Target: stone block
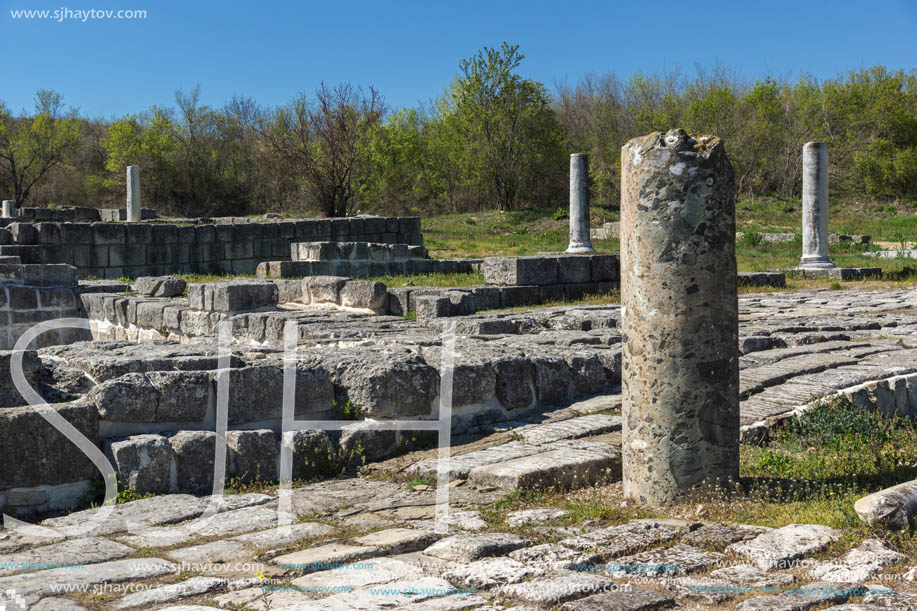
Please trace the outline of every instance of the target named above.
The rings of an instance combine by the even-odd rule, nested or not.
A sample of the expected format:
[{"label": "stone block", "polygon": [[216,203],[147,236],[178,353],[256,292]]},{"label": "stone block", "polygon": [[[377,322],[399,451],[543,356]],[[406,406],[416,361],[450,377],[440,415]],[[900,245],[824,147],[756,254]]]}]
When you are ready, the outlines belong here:
[{"label": "stone block", "polygon": [[572,283],[585,283],[590,281],[591,277],[591,269],[590,256],[576,255],[569,255],[557,257],[557,279],[559,283],[567,284]]},{"label": "stone block", "polygon": [[42,288],[37,290],[39,305],[42,308],[73,308],[77,307],[77,300],[76,295],[72,289],[66,288]]},{"label": "stone block", "polygon": [[594,255],[589,257],[590,267],[590,277],[592,282],[616,281],[619,276],[620,263],[618,255],[608,254]]},{"label": "stone block", "polygon": [[403,316],[410,310],[409,301],[409,297],[412,289],[409,287],[397,288],[388,289],[387,308],[387,312],[394,316]]},{"label": "stone block", "polygon": [[294,479],[304,479],[309,480],[328,474],[334,448],[327,434],[323,431],[314,431],[302,430],[300,431],[289,431],[284,434],[285,445],[289,446],[293,452],[292,475]]},{"label": "stone block", "polygon": [[90,225],[83,223],[60,223],[60,240],[63,245],[88,245],[92,243],[92,231]]},{"label": "stone block", "polygon": [[243,431],[228,431],[226,436],[229,456],[228,472],[230,477],[237,477],[244,482],[263,481],[274,481],[278,479],[278,468],[280,451],[278,437],[272,430],[262,429]]},{"label": "stone block", "polygon": [[22,266],[22,280],[24,284],[32,286],[75,286],[78,282],[78,269],[72,265],[64,264],[27,264]]},{"label": "stone block", "polygon": [[372,430],[366,422],[355,422],[354,424],[345,426],[342,431],[339,445],[345,456],[352,457],[355,461],[360,462],[364,459],[368,461],[377,461],[394,455],[399,450],[396,441],[396,432],[392,430]]},{"label": "stone block", "polygon": [[[0,455],[14,461],[15,468],[0,468],[0,491],[13,488],[63,484],[96,479],[100,474],[89,458],[32,407],[13,407],[0,409]],[[98,412],[93,404],[83,399],[70,403],[58,404],[49,406],[92,443],[98,446],[100,442]]]},{"label": "stone block", "polygon": [[534,359],[535,367],[535,382],[536,392],[539,404],[546,405],[564,405],[570,401],[574,394],[572,386],[572,374],[569,367],[563,358],[545,355],[539,355]]},{"label": "stone block", "polygon": [[340,304],[341,298],[341,292],[348,280],[346,277],[330,276],[316,276],[306,280],[313,304],[322,303]]},{"label": "stone block", "polygon": [[234,280],[230,281],[222,281],[207,285],[213,296],[212,311],[227,313],[242,312],[275,307],[278,301],[278,288],[273,282],[258,280]]},{"label": "stone block", "polygon": [[[260,365],[232,369],[230,373],[229,425],[239,425],[278,419],[282,417],[283,394],[283,368],[278,365]],[[334,409],[334,389],[328,373],[319,368],[298,367],[296,373],[296,384],[294,416],[298,419],[323,419],[331,415]],[[209,375],[216,381],[216,373],[210,371]]]},{"label": "stone block", "polygon": [[501,288],[490,286],[476,286],[471,289],[474,296],[477,311],[485,310],[498,309],[501,307]]},{"label": "stone block", "polygon": [[213,491],[214,468],[214,462],[216,447],[216,434],[211,431],[180,431],[168,438],[175,457],[177,480],[177,491],[198,494],[209,494]]},{"label": "stone block", "polygon": [[32,245],[37,243],[38,239],[38,233],[36,230],[34,225],[30,223],[20,223],[12,223],[6,227],[11,234],[13,242],[18,245]]},{"label": "stone block", "polygon": [[125,439],[106,440],[104,451],[118,473],[119,484],[131,487],[141,494],[158,494],[170,492],[171,482],[172,450],[167,438],[157,434],[135,435]]},{"label": "stone block", "polygon": [[447,297],[439,297],[430,295],[428,296],[421,296],[413,300],[414,304],[417,320],[422,322],[437,318],[450,317],[452,310],[452,301]]},{"label": "stone block", "polygon": [[340,291],[340,306],[372,310],[376,312],[380,312],[385,308],[386,302],[386,287],[382,282],[362,281],[346,281]]},{"label": "stone block", "polygon": [[278,303],[286,303],[303,302],[303,281],[294,279],[280,279],[274,281],[278,288]]},{"label": "stone block", "polygon": [[136,309],[136,325],[142,328],[148,329],[159,330],[163,328],[163,311],[168,302],[160,301],[145,301],[133,300],[132,303]]},{"label": "stone block", "polygon": [[540,286],[505,286],[500,288],[501,294],[501,307],[505,308],[516,307],[540,303]]},{"label": "stone block", "polygon": [[133,283],[132,287],[134,291],[141,295],[156,297],[175,297],[180,296],[185,292],[187,285],[185,280],[176,276],[153,277],[147,276],[137,278]]},{"label": "stone block", "polygon": [[9,308],[15,310],[29,310],[36,309],[38,303],[36,289],[31,287],[15,286],[9,287]]}]

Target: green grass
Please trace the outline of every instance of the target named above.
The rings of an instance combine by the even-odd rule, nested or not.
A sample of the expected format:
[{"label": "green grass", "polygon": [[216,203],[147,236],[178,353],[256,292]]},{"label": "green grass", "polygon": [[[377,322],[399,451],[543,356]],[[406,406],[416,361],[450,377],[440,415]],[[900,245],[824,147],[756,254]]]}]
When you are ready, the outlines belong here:
[{"label": "green grass", "polygon": [[389,288],[398,288],[410,286],[455,287],[467,287],[485,284],[483,274],[477,273],[466,273],[446,274],[439,273],[427,275],[416,275],[382,276],[369,279],[384,283]]}]

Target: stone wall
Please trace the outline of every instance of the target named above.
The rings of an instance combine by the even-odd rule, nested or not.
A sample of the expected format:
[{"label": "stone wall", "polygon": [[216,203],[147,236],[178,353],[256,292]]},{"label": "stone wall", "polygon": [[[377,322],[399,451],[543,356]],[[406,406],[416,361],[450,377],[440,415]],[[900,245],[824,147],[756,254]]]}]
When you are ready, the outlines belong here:
[{"label": "stone wall", "polygon": [[422,245],[420,218],[350,217],[349,218],[225,223],[218,221],[183,225],[155,223],[103,223],[13,222],[0,229],[0,255],[18,255],[24,263],[66,263],[77,267],[82,277],[117,278],[183,273],[254,274],[260,262],[274,260],[289,261],[292,243],[307,241],[353,242],[358,241],[397,244]]},{"label": "stone wall", "polygon": [[[78,296],[77,271],[73,266],[61,264],[44,265],[10,262],[0,264],[0,350],[10,350],[19,338],[30,328],[38,323],[61,318],[82,317]],[[61,329],[47,331],[38,336],[32,343],[33,348],[72,342],[88,338],[88,332],[80,329]],[[7,260],[16,260],[8,256]]]},{"label": "stone wall", "polygon": [[[126,209],[100,209],[84,207],[63,207],[59,208],[23,207],[18,210],[16,218],[27,221],[80,222],[92,222],[105,221],[114,222],[127,220]],[[151,209],[141,209],[141,220],[157,219],[156,211]]]}]

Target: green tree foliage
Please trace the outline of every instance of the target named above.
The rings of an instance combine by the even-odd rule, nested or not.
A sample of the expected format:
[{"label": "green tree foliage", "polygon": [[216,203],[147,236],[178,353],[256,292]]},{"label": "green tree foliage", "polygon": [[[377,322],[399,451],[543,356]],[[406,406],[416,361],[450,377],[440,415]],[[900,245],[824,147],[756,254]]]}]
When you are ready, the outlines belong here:
[{"label": "green tree foliage", "polygon": [[831,191],[882,199],[917,199],[917,69],[891,71],[881,66],[855,70],[830,80],[766,78],[751,82],[720,65],[687,76],[677,71],[665,74],[590,75],[549,95],[543,84],[520,75],[523,56],[518,47],[504,43],[499,49],[485,47],[459,64],[459,73],[440,98],[427,107],[406,108],[388,114],[379,92],[347,85],[325,86],[280,108],[265,109],[249,98],[235,98],[219,109],[200,104],[199,92],[177,93],[174,108],[154,106],[142,114],[105,121],[80,118],[74,111],[64,112],[60,93],[39,91],[33,113],[15,116],[0,103],[0,188],[3,197],[37,204],[123,206],[125,166],[140,164],[144,201],[162,212],[188,216],[280,211],[338,216],[356,212],[424,214],[533,206],[553,209],[566,207],[567,153],[589,152],[593,202],[614,206],[619,200],[621,146],[632,137],[681,126],[693,134],[715,134],[724,139],[741,195],[799,196],[801,188],[801,149],[808,140],[828,141]]},{"label": "green tree foliage", "polygon": [[516,71],[524,57],[516,46],[503,43],[500,49],[484,48],[475,55],[459,63],[461,72],[437,107],[436,120],[441,124],[435,132],[434,154],[444,156],[443,162],[461,169],[461,174],[444,176],[440,180],[448,186],[450,200],[460,198],[471,205],[496,207],[502,210],[512,210],[522,201],[544,201],[541,191],[558,192],[549,181],[562,178],[561,171],[563,158],[562,137],[549,96],[541,83],[521,77]]},{"label": "green tree foliage", "polygon": [[67,158],[79,146],[80,130],[75,111],[63,116],[63,96],[55,91],[39,90],[35,99],[35,113],[30,117],[14,117],[5,106],[0,105],[0,187],[5,195],[10,193],[17,206],[23,206],[28,200],[34,186]]}]

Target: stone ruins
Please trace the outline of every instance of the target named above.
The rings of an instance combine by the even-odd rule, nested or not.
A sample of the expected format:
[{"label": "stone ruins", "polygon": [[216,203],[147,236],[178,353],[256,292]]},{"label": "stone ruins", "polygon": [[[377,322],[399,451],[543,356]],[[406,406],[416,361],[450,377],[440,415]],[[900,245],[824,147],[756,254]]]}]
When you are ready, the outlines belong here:
[{"label": "stone ruins", "polygon": [[[907,290],[758,292],[737,296],[737,285],[786,286],[782,273],[736,274],[734,177],[722,141],[675,130],[634,139],[623,148],[620,253],[594,253],[590,242],[586,157],[571,157],[570,248],[583,253],[475,259],[430,259],[418,219],[360,216],[336,219],[159,219],[132,194],[126,210],[20,208],[5,201],[0,226],[0,314],[6,322],[0,354],[0,502],[7,528],[0,530],[0,610],[135,609],[201,611],[214,608],[303,610],[616,609],[917,609],[916,562],[877,538],[840,553],[841,531],[813,523],[776,528],[688,519],[637,519],[611,526],[555,508],[523,509],[495,523],[488,513],[505,494],[531,488],[575,488],[622,480],[626,502],[660,514],[699,481],[736,478],[740,443],[756,443],[825,396],[843,395],[862,408],[917,417],[917,362],[911,353],[917,328],[917,293]],[[874,528],[906,528],[917,506],[915,487],[907,483],[862,499],[855,509]],[[387,286],[373,277],[478,271],[485,283],[474,287]],[[828,257],[823,223],[827,194],[807,169],[808,219],[816,231],[802,257]],[[108,506],[84,508],[104,488],[100,461],[110,463],[120,486],[143,498]],[[621,305],[552,305],[620,290]],[[288,451],[296,487],[276,489]],[[191,283],[177,274],[226,274],[219,282]],[[24,398],[31,387],[48,406],[34,408]],[[297,430],[291,420],[312,422],[315,430]]]}]

